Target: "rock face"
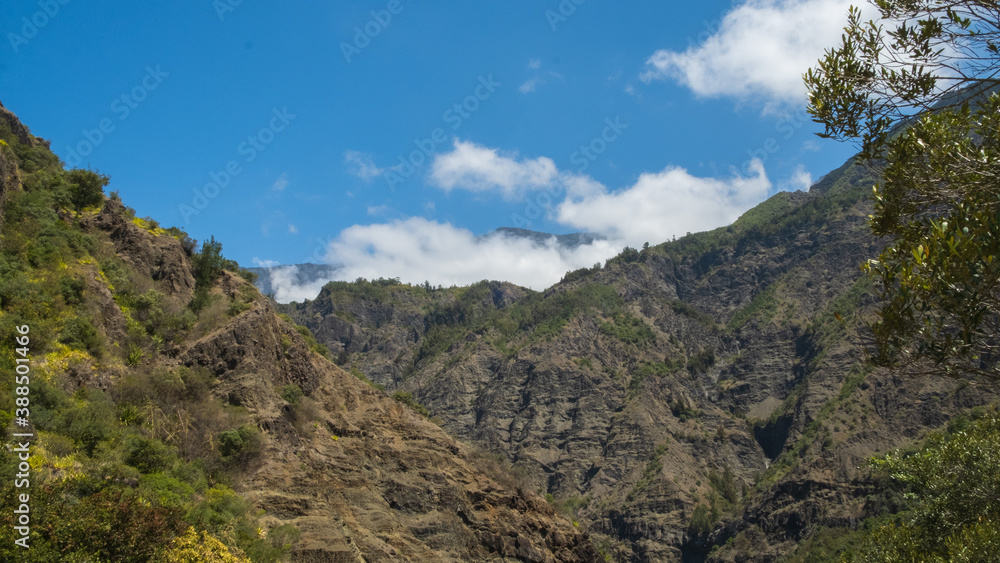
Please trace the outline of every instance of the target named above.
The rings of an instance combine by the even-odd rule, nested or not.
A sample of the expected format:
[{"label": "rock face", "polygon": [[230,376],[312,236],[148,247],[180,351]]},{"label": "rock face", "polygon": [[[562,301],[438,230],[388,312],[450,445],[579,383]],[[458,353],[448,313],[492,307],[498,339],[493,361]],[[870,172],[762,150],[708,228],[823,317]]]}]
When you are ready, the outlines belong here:
[{"label": "rock face", "polygon": [[32,135],[30,131],[17,117],[17,116],[3,106],[2,102],[0,102],[0,126],[7,128],[15,135],[20,143],[29,147],[33,147],[37,144],[42,144],[48,146],[47,142]]},{"label": "rock face", "polygon": [[[220,400],[247,409],[264,433],[263,460],[250,469],[238,490],[267,511],[269,524],[294,524],[303,534],[292,555],[294,561],[499,561],[588,562],[600,559],[591,541],[538,497],[520,488],[494,461],[455,441],[437,426],[310,351],[295,328],[278,318],[272,305],[261,299],[245,312],[195,342],[186,343],[165,362],[209,369],[220,381],[213,392]],[[111,199],[89,224],[92,229],[106,233],[122,260],[179,299],[190,298],[194,285],[189,261],[176,238],[153,234],[127,220],[120,202]],[[230,297],[256,291],[238,276],[227,273],[216,284],[216,290]],[[295,409],[278,395],[283,386],[295,384],[304,392],[309,410]]]},{"label": "rock face", "polygon": [[[264,301],[223,328],[195,343],[179,357],[182,364],[210,368],[221,380],[216,392],[230,402],[248,408],[269,436],[261,462],[248,476],[241,489],[267,511],[273,524],[293,523],[304,533],[291,558],[296,561],[596,561],[599,557],[587,538],[565,521],[545,501],[501,482],[506,476],[498,472],[499,481],[486,475],[481,468],[491,464],[430,422],[322,358],[310,353],[298,333],[279,318]],[[316,416],[302,421],[302,411],[294,409],[273,391],[289,383],[300,386]],[[292,344],[282,351],[282,339]]]},{"label": "rock face", "polygon": [[187,257],[180,242],[171,236],[155,234],[134,224],[128,219],[121,201],[116,199],[109,199],[96,217],[88,220],[87,224],[107,234],[114,245],[116,253],[141,275],[159,283],[167,294],[185,303],[190,300],[194,290],[195,282],[190,270]]},{"label": "rock face", "polygon": [[599,269],[574,272],[542,295],[495,282],[445,292],[394,284],[329,284],[315,301],[282,308],[326,343],[342,363],[393,391],[410,392],[450,433],[500,453],[527,475],[532,488],[547,494],[591,532],[606,551],[621,561],[770,561],[789,553],[821,526],[854,526],[866,513],[862,465],[870,455],[903,445],[941,425],[951,415],[987,399],[985,394],[945,382],[891,376],[862,366],[862,319],[873,303],[859,263],[879,250],[866,225],[867,193],[872,181],[865,171],[846,163],[807,193],[779,194],[730,226],[622,256]]}]

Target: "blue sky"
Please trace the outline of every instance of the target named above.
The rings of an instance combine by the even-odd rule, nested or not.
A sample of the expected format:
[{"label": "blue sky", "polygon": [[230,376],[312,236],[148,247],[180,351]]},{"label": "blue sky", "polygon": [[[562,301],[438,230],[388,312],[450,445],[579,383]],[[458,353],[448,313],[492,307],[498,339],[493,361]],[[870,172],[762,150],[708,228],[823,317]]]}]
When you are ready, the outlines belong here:
[{"label": "blue sky", "polygon": [[[626,244],[659,243],[675,235],[721,226],[777,190],[800,189],[842,163],[854,149],[817,138],[806,113],[800,74],[838,39],[849,2],[838,0],[781,0],[613,3],[601,0],[444,2],[385,0],[362,2],[263,2],[224,0],[83,3],[76,0],[8,0],[0,8],[0,99],[71,165],[101,169],[137,214],[182,227],[200,241],[214,235],[240,264],[331,261],[345,264],[345,278],[387,276],[445,285],[499,277],[539,289],[557,280],[563,271],[606,259]],[[572,253],[512,240],[474,238],[499,228],[516,226],[556,233],[591,231],[607,235],[607,242]]]}]

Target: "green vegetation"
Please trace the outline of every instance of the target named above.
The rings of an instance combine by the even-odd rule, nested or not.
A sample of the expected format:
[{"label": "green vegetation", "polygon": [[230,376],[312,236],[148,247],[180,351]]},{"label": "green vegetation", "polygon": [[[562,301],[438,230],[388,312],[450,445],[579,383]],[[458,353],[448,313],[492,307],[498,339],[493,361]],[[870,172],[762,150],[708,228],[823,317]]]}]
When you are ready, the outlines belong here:
[{"label": "green vegetation", "polygon": [[865,534],[863,546],[845,560],[859,562],[884,561],[891,555],[901,560],[924,561],[988,561],[997,554],[1000,547],[1000,464],[1000,416],[994,411],[976,422],[965,422],[969,427],[951,434],[933,435],[922,449],[910,455],[896,453],[872,460],[872,470],[890,483],[890,487],[904,500],[902,510],[894,520],[874,527]]},{"label": "green vegetation", "polygon": [[283,400],[294,406],[298,405],[304,395],[302,390],[298,385],[290,384],[283,387],[281,394]]},{"label": "green vegetation", "polygon": [[633,345],[640,348],[644,348],[656,342],[655,335],[650,327],[643,321],[635,317],[628,313],[619,313],[614,315],[612,323],[603,322],[599,325],[602,333],[616,339],[625,344]]},{"label": "green vegetation", "polygon": [[727,323],[727,329],[731,331],[738,329],[754,318],[758,319],[761,324],[766,324],[770,322],[777,312],[778,304],[776,296],[777,283],[772,283],[756,295],[750,303],[736,312]]},{"label": "green vegetation", "polygon": [[700,351],[696,354],[690,357],[686,365],[687,370],[693,375],[705,374],[711,367],[715,365],[715,350],[711,347]]},{"label": "green vegetation", "polygon": [[882,304],[873,327],[875,340],[874,360],[885,366],[930,361],[941,374],[975,373],[997,378],[997,317],[1000,312],[997,252],[1000,248],[1000,208],[995,191],[1000,149],[1000,97],[994,92],[1000,67],[1000,27],[995,16],[996,2],[973,1],[920,3],[885,0],[877,3],[882,20],[877,23],[863,20],[859,11],[853,8],[841,45],[830,51],[806,77],[811,102],[809,112],[826,127],[823,136],[861,142],[860,160],[884,162],[882,181],[874,190],[873,233],[892,239],[877,260],[870,261],[865,268],[877,282]]},{"label": "green vegetation", "polygon": [[632,502],[640,494],[659,476],[663,469],[663,465],[661,460],[664,454],[668,451],[669,446],[666,442],[657,446],[653,453],[652,457],[645,467],[642,475],[628,494],[626,498],[626,502]]},{"label": "green vegetation", "polygon": [[[0,158],[18,164],[22,186],[5,194],[4,220],[0,234],[0,371],[14,374],[15,358],[30,356],[30,416],[37,438],[32,444],[30,488],[15,488],[13,478],[0,483],[0,560],[24,560],[25,553],[14,544],[14,506],[18,492],[31,495],[30,561],[174,561],[183,534],[192,530],[200,539],[192,545],[256,562],[279,561],[287,552],[295,532],[286,530],[261,536],[258,515],[247,502],[227,488],[259,451],[260,435],[244,410],[224,404],[209,393],[214,381],[208,371],[181,367],[166,369],[157,365],[165,347],[184,341],[197,326],[209,326],[208,312],[163,295],[153,280],[139,275],[115,253],[114,245],[102,232],[81,227],[101,210],[108,178],[90,170],[63,170],[57,157],[42,145],[20,145],[5,122],[0,125]],[[179,229],[162,229],[152,220],[139,220],[112,195],[110,211],[156,236],[175,236],[198,266],[199,290],[208,290],[221,269],[236,267],[221,257],[221,246],[211,241],[196,255],[193,241]],[[0,382],[0,428],[10,433],[16,409],[14,377]],[[0,473],[15,476],[20,461],[16,451],[0,450]],[[14,338],[26,324],[30,342],[21,353]]]},{"label": "green vegetation", "polygon": [[636,397],[641,389],[644,382],[651,376],[660,377],[665,377],[675,373],[680,370],[682,366],[668,361],[664,362],[655,362],[643,361],[637,370],[632,373],[627,393],[627,398],[632,398]]},{"label": "green vegetation", "polygon": [[[295,329],[305,341],[307,348],[311,351],[331,360],[333,359],[326,345],[318,342],[310,330],[305,326],[297,324],[289,315],[282,313],[277,316],[283,320],[295,328]],[[287,350],[291,345],[291,339],[284,335],[282,338],[283,347]],[[287,346],[284,345],[287,337]]]},{"label": "green vegetation", "polygon": [[392,395],[393,399],[407,406],[417,413],[426,418],[430,418],[430,412],[415,400],[411,393],[402,391],[398,391]]},{"label": "green vegetation", "polygon": [[683,301],[675,300],[670,303],[671,308],[675,313],[686,316],[698,322],[704,326],[714,331],[717,327],[715,321],[711,316],[697,308]]}]

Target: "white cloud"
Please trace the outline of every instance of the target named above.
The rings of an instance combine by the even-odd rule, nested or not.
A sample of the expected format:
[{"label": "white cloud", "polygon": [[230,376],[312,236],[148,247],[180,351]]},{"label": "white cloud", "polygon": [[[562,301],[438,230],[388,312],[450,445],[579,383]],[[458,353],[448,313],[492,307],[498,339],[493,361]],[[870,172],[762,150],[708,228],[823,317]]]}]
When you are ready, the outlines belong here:
[{"label": "white cloud", "polygon": [[288,232],[291,234],[297,234],[298,230],[297,226],[293,224],[289,224],[288,227]]},{"label": "white cloud", "polygon": [[298,266],[293,265],[273,268],[270,272],[270,282],[275,301],[279,303],[301,302],[307,299],[315,299],[324,285],[333,279],[333,275],[321,278],[308,283],[300,283],[298,276]]},{"label": "white cloud", "polygon": [[568,197],[557,208],[557,220],[563,224],[603,234],[635,247],[645,242],[656,244],[687,233],[702,231],[730,224],[745,211],[765,199],[771,186],[760,160],[753,160],[750,166],[752,175],[747,177],[736,174],[728,179],[698,178],[679,167],[669,167],[661,172],[642,174],[633,186],[614,192],[587,178],[575,178],[567,187]]},{"label": "white cloud", "polygon": [[553,161],[549,158],[543,157],[518,161],[516,153],[504,156],[498,150],[455,139],[453,152],[436,155],[431,167],[431,182],[445,190],[462,189],[474,192],[486,192],[497,191],[509,200],[522,196],[528,190],[539,189],[549,186],[557,179],[558,171]]},{"label": "white cloud", "polygon": [[402,281],[417,284],[427,281],[434,285],[465,285],[485,279],[503,280],[539,290],[558,282],[566,272],[600,262],[617,254],[622,248],[609,241],[599,241],[570,250],[556,246],[554,237],[548,244],[538,245],[527,239],[497,235],[477,237],[469,231],[422,218],[411,218],[406,220],[382,224],[353,226],[345,230],[330,244],[327,262],[344,265],[337,275],[339,279],[352,280],[358,278],[399,277]]},{"label": "white cloud", "polygon": [[799,165],[793,173],[791,177],[785,181],[779,182],[779,189],[783,191],[808,191],[813,184],[813,179],[810,172],[806,169],[804,165]]},{"label": "white cloud", "polygon": [[[549,219],[579,230],[604,234],[608,238],[570,250],[559,246],[554,238],[542,245],[523,238],[498,235],[479,237],[459,227],[419,217],[350,227],[326,243],[325,263],[338,265],[337,279],[395,277],[416,284],[428,281],[435,285],[464,285],[485,279],[502,280],[541,290],[557,282],[568,271],[599,263],[619,253],[625,245],[637,247],[646,242],[657,244],[686,233],[706,230],[731,223],[748,209],[764,200],[772,188],[761,162],[754,159],[746,176],[734,171],[728,178],[701,178],[678,166],[641,175],[634,184],[614,191],[588,176],[559,171],[550,158],[526,158],[457,139],[451,152],[437,155],[432,165],[431,182],[446,190],[461,189],[479,193],[495,192],[509,200],[530,190],[547,188],[552,194],[564,189],[565,199],[555,204]],[[284,294],[313,299],[315,294],[289,286],[283,288]],[[808,173],[802,168],[789,182],[805,183]],[[372,207],[368,212],[376,214],[382,209]]]},{"label": "white cloud", "polygon": [[537,70],[541,68],[542,62],[540,59],[530,59],[527,66],[528,68],[533,70]]},{"label": "white cloud", "polygon": [[655,52],[646,63],[647,69],[640,77],[644,81],[672,79],[686,86],[698,95],[706,97],[762,98],[769,104],[789,104],[802,105],[806,103],[806,91],[801,75],[815,65],[826,49],[838,45],[852,0],[748,0],[726,13],[717,31],[701,44],[681,52],[662,50]]},{"label": "white cloud", "polygon": [[367,206],[367,214],[373,216],[384,215],[389,211],[389,207],[385,205],[378,206]]},{"label": "white cloud", "polygon": [[273,191],[282,191],[286,189],[289,184],[288,176],[286,172],[278,178],[272,186]]},{"label": "white cloud", "polygon": [[348,172],[368,182],[382,175],[387,170],[376,167],[371,155],[357,151],[351,150],[345,152],[345,161],[348,165]]},{"label": "white cloud", "polygon": [[261,259],[257,257],[253,257],[252,261],[255,266],[264,268],[278,266],[279,264],[278,262],[271,260]]}]

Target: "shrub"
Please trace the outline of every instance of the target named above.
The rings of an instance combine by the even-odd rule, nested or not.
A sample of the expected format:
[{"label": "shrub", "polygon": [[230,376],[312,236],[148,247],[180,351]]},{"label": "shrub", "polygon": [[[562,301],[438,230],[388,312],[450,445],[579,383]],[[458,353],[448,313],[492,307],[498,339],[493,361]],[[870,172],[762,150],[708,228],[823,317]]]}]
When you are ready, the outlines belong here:
[{"label": "shrub", "polygon": [[157,506],[152,506],[144,499],[133,493],[120,490],[98,492],[77,502],[62,501],[52,510],[47,521],[56,523],[51,530],[51,542],[64,552],[72,550],[82,555],[87,554],[100,561],[149,561],[172,540],[182,527],[181,517],[177,511]]},{"label": "shrub", "polygon": [[292,384],[284,386],[282,390],[282,398],[291,405],[298,405],[304,394],[302,390],[298,385]]},{"label": "shrub", "polygon": [[79,317],[73,317],[68,320],[60,333],[59,340],[62,343],[72,348],[89,352],[96,357],[100,357],[101,345],[101,341],[99,333],[93,326],[89,320]]},{"label": "shrub", "polygon": [[260,433],[258,429],[252,426],[245,424],[235,429],[223,432],[219,436],[218,443],[219,452],[224,459],[236,461],[244,461],[256,455],[260,452],[262,446]]},{"label": "shrub", "polygon": [[224,270],[238,270],[238,265],[233,261],[225,259],[222,255],[222,244],[212,237],[203,243],[201,252],[192,256],[192,266],[197,288],[204,288],[211,287],[220,276]]},{"label": "shrub", "polygon": [[70,186],[69,190],[71,202],[77,210],[102,204],[104,198],[103,189],[109,182],[109,177],[90,170],[75,169],[68,172],[67,176]]},{"label": "shrub", "polygon": [[142,473],[152,473],[163,470],[172,457],[172,453],[166,445],[158,440],[139,435],[130,435],[125,439],[124,446],[126,452],[125,463],[137,469]]},{"label": "shrub", "polygon": [[162,561],[166,563],[250,563],[251,560],[231,553],[228,547],[216,538],[203,531],[200,536],[193,527],[189,527],[185,533],[174,541],[169,550],[164,553]]},{"label": "shrub", "polygon": [[710,367],[714,366],[716,360],[714,349],[704,349],[688,360],[687,367],[688,371],[694,374],[703,374],[707,372]]},{"label": "shrub", "polygon": [[72,277],[67,277],[60,278],[59,283],[60,292],[66,304],[71,305],[81,304],[85,285],[83,281]]},{"label": "shrub", "polygon": [[705,535],[712,531],[714,521],[710,507],[704,504],[699,504],[693,512],[689,525],[689,532],[695,535]]}]

